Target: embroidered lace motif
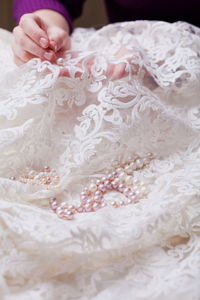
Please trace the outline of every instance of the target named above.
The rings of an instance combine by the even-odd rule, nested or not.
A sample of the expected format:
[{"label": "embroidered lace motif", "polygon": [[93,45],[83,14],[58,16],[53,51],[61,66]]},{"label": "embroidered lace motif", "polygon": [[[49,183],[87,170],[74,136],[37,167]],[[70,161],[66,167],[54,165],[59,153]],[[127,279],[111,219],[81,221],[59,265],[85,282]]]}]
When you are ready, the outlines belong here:
[{"label": "embroidered lace motif", "polygon": [[[66,53],[65,67],[70,77],[60,77],[60,66],[34,59],[19,69],[14,66],[10,45],[13,36],[1,29],[0,33],[0,202],[0,283],[1,297],[6,300],[41,299],[82,299],[107,300],[118,299],[192,299],[198,300],[200,296],[200,109],[200,29],[183,22],[174,23],[138,21],[108,25],[99,31],[78,29],[72,35],[72,50]],[[57,196],[71,204],[78,202],[80,192],[87,182],[106,173],[114,158],[125,162],[130,156],[138,153],[141,157],[151,151],[155,158],[146,169],[137,172],[136,177],[144,181],[150,191],[147,197],[135,205],[119,208],[107,207],[90,214],[79,214],[75,222],[66,222],[59,219],[49,209],[47,198]],[[39,170],[46,165],[56,169],[61,179],[56,189],[46,189],[38,185],[28,185],[10,180],[10,176],[21,175],[26,168]],[[124,65],[125,73],[122,78],[116,78],[109,70],[120,65]],[[113,192],[106,196],[114,199],[117,195]]]}]

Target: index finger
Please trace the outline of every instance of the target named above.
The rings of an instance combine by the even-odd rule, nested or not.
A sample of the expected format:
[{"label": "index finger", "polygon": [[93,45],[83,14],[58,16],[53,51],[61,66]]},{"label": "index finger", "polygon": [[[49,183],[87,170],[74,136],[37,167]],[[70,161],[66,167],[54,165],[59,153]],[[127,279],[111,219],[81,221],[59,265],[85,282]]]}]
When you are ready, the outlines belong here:
[{"label": "index finger", "polygon": [[42,21],[39,16],[30,14],[26,14],[24,15],[23,15],[19,23],[19,26],[23,29],[24,33],[36,43],[40,46],[44,48],[48,48],[49,46],[49,40],[47,35],[45,31],[41,28],[42,22]]}]

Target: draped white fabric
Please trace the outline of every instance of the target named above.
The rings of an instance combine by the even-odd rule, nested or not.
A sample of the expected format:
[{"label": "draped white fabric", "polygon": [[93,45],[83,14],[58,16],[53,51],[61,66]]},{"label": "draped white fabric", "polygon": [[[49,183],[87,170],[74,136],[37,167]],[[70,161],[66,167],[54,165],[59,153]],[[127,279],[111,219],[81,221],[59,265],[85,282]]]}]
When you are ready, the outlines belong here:
[{"label": "draped white fabric", "polygon": [[[92,299],[96,300],[133,299],[191,299],[196,300],[200,298],[200,29],[183,22],[173,23],[139,21],[109,25],[97,31],[90,29],[76,29],[72,37],[72,50],[66,54],[65,67],[70,76],[59,76],[60,66],[34,59],[19,69],[14,65],[11,50],[12,35],[4,30],[0,31],[0,224],[0,299],[5,300],[44,300]],[[53,196],[77,205],[82,188],[111,169],[112,160],[125,161],[136,153],[142,157],[148,152],[152,152],[154,157],[149,166],[136,173],[136,177],[143,180],[149,191],[148,195],[137,204],[118,208],[106,207],[95,212],[78,214],[73,221],[60,220],[50,209],[48,199]],[[8,178],[22,174],[26,168],[39,170],[46,165],[55,168],[61,179],[55,188],[26,184]],[[108,69],[116,69],[119,64],[125,66],[125,75],[116,77]],[[106,194],[107,201],[120,196],[117,192]]]}]

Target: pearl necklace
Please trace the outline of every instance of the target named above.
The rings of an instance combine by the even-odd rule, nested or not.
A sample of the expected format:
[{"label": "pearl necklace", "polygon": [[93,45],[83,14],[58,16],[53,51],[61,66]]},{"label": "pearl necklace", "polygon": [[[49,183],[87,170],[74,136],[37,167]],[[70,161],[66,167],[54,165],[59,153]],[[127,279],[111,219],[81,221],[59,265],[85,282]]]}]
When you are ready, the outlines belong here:
[{"label": "pearl necklace", "polygon": [[9,179],[14,181],[18,181],[24,184],[39,185],[44,185],[46,189],[51,189],[59,183],[60,179],[60,178],[57,174],[55,169],[51,169],[49,166],[45,166],[40,172],[33,170],[26,169],[24,172],[24,174],[18,177],[14,176],[10,177]]},{"label": "pearl necklace", "polygon": [[[70,220],[74,219],[74,215],[77,213],[87,213],[96,211],[107,206],[111,206],[117,208],[128,205],[138,203],[139,201],[147,196],[147,190],[143,182],[139,181],[135,176],[135,172],[147,167],[154,156],[150,153],[144,158],[136,157],[123,164],[113,160],[113,164],[117,167],[106,176],[101,177],[101,178],[91,182],[89,186],[84,188],[80,195],[80,205],[70,205],[66,202],[59,203],[56,197],[51,198],[49,201],[50,206],[54,213],[61,219]],[[45,166],[40,173],[34,170],[26,171],[24,175],[18,177],[10,177],[11,180],[16,180],[27,185],[27,183],[34,185],[44,185],[47,189],[51,189],[59,183],[60,179],[55,170],[51,170],[49,166]],[[110,191],[117,191],[125,196],[125,200],[115,200],[110,202],[106,202],[103,197],[105,193]]]}]

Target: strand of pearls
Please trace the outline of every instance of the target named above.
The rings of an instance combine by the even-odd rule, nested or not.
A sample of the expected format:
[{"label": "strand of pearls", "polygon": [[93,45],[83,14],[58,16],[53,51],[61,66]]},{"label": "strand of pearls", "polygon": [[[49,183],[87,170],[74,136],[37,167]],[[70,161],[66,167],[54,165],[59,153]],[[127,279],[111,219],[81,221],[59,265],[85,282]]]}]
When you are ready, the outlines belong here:
[{"label": "strand of pearls", "polygon": [[[50,206],[54,213],[56,213],[59,218],[69,220],[73,220],[75,213],[84,213],[96,211],[107,206],[111,206],[117,208],[128,205],[138,203],[141,199],[145,198],[148,192],[143,182],[139,181],[135,176],[135,172],[140,170],[147,166],[153,158],[153,156],[150,152],[146,157],[142,158],[138,156],[123,164],[113,160],[112,164],[116,168],[106,176],[101,177],[101,178],[91,182],[89,186],[84,188],[80,195],[80,205],[76,206],[74,205],[70,205],[66,202],[59,203],[56,197],[50,199],[49,202]],[[55,169],[51,169],[48,165],[39,172],[34,170],[25,170],[24,174],[18,177],[12,176],[10,180],[18,181],[24,184],[43,185],[48,189],[54,188],[59,182],[60,178],[57,174]],[[125,196],[125,200],[117,200],[109,202],[105,201],[103,195],[110,191],[117,191]]]},{"label": "strand of pearls", "polygon": [[59,183],[60,179],[60,178],[57,174],[55,169],[52,169],[48,166],[46,166],[39,172],[35,170],[25,170],[23,175],[17,177],[13,176],[9,178],[11,180],[18,181],[24,184],[41,185],[51,188],[55,186]]},{"label": "strand of pearls", "polygon": [[[69,205],[65,202],[62,202],[59,204],[56,197],[50,199],[50,206],[52,210],[56,213],[59,218],[69,220],[73,220],[76,213],[82,213],[93,212],[98,210],[107,206],[112,206],[116,208],[120,208],[119,207],[138,203],[141,199],[145,198],[148,192],[143,182],[140,182],[134,175],[135,172],[142,169],[148,165],[153,158],[152,154],[150,153],[144,158],[136,157],[132,160],[124,164],[120,164],[117,162],[118,167],[113,171],[107,175],[90,183],[89,187],[85,187],[80,196],[80,205],[77,206],[73,205]],[[114,201],[110,202],[105,202],[103,198],[104,194],[109,191],[117,191],[125,196],[125,200]],[[116,162],[113,163],[116,165]]]}]

